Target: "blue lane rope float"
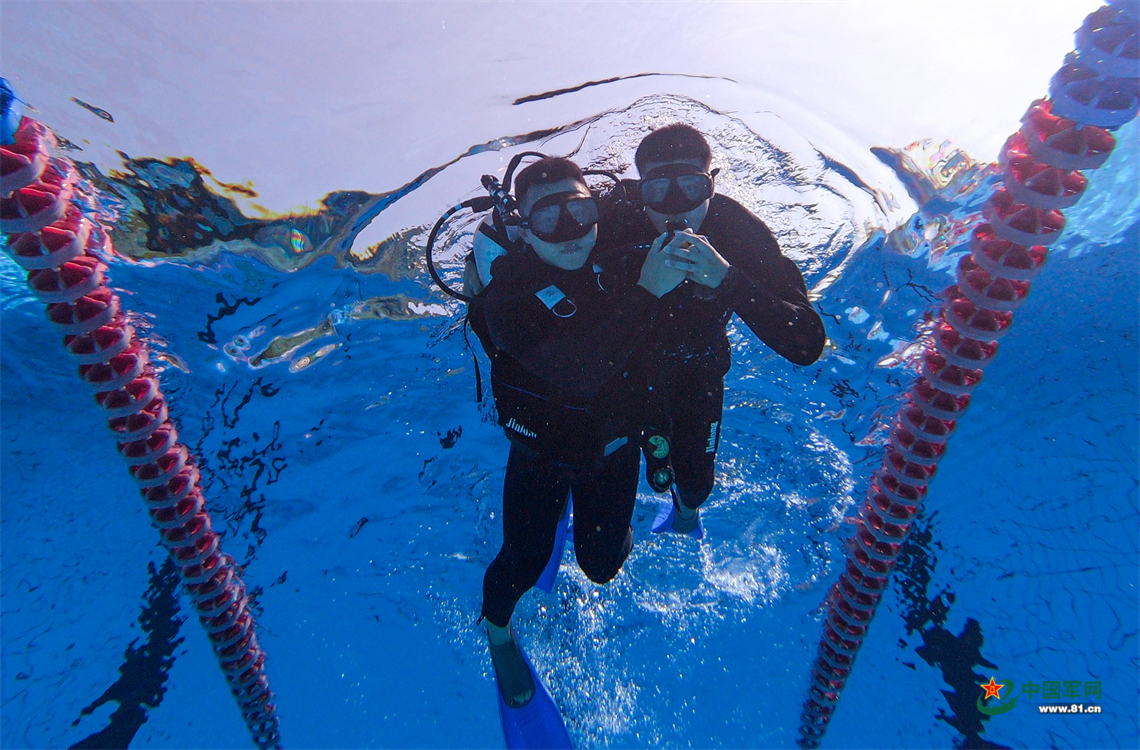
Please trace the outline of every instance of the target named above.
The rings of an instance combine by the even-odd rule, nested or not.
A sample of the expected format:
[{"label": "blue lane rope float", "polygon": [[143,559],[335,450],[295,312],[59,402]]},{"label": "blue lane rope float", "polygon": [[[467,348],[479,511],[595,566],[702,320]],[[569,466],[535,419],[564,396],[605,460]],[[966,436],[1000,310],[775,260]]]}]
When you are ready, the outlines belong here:
[{"label": "blue lane rope float", "polygon": [[1040,271],[1050,245],[1059,238],[1066,224],[1062,210],[1078,203],[1088,183],[1081,171],[1101,167],[1116,144],[1110,131],[1137,116],[1140,78],[1140,5],[1134,0],[1115,0],[1088,16],[1076,36],[1078,51],[1069,54],[1050,84],[1050,98],[1033,102],[1023,119],[1023,127],[1006,142],[1001,155],[1002,182],[983,207],[984,220],[973,229],[970,252],[957,266],[957,283],[945,289],[937,326],[922,357],[922,373],[894,419],[882,467],[874,474],[850,541],[845,567],[827,595],[823,632],[801,716],[799,746],[818,748],[834,713],[860,647],[951,436],[998,347],[997,340],[1011,328],[1014,312],[1029,293],[1031,279]]},{"label": "blue lane rope float", "polygon": [[[55,140],[42,124],[22,116],[9,141],[0,146],[0,230],[6,234],[8,255],[28,272],[27,281],[34,295],[47,305],[47,315],[64,336],[64,345],[78,364],[80,377],[93,391],[135,483],[139,487],[150,518],[179,573],[256,745],[263,750],[280,746],[279,723],[241,573],[233,559],[221,550],[219,535],[214,532],[199,485],[199,473],[189,449],[180,443],[145,344],[136,338],[122,311],[119,300],[106,283],[107,266],[100,256],[111,251],[107,230],[88,219],[72,202],[77,173],[69,160],[49,155]],[[7,81],[0,79],[7,104],[16,100]]]}]

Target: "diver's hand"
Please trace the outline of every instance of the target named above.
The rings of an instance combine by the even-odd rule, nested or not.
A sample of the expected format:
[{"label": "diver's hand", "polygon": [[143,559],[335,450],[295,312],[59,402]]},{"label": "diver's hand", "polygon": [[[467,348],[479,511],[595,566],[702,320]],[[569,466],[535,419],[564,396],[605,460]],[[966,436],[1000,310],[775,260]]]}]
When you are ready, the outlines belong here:
[{"label": "diver's hand", "polygon": [[[638,284],[654,295],[659,298],[676,288],[686,277],[685,271],[667,263],[669,257],[665,250],[671,246],[665,245],[665,240],[670,238],[671,233],[667,233],[654,240],[642,268]],[[676,242],[676,237],[671,239]]]},{"label": "diver's hand", "polygon": [[714,289],[718,288],[723,281],[730,267],[728,261],[716,251],[706,238],[687,229],[677,233],[672,242],[665,247],[666,265],[684,271],[687,278],[701,285]]}]

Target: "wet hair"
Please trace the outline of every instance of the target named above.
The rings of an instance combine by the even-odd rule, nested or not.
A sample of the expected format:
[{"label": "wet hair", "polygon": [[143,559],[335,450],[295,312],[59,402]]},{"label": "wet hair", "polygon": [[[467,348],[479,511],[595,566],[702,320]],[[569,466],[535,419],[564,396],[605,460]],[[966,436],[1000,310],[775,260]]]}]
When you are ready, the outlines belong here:
[{"label": "wet hair", "polygon": [[642,140],[635,153],[635,163],[640,174],[644,175],[644,165],[654,163],[666,163],[694,159],[700,162],[704,170],[708,171],[712,158],[710,147],[702,134],[693,127],[683,123],[674,123],[653,131]]},{"label": "wet hair", "polygon": [[521,207],[528,191],[536,185],[553,183],[569,179],[575,180],[588,188],[585,178],[579,166],[569,159],[562,157],[547,157],[527,166],[514,179],[513,185],[515,197]]}]

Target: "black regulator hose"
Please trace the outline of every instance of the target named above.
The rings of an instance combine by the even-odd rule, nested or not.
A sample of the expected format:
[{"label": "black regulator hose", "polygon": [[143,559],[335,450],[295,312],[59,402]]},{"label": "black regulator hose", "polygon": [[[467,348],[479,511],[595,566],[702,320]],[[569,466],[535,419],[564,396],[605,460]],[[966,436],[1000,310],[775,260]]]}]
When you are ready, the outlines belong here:
[{"label": "black regulator hose", "polygon": [[494,208],[494,199],[490,196],[481,196],[469,200],[451,208],[442,215],[430,232],[426,247],[426,259],[429,272],[436,285],[444,292],[450,296],[469,304],[473,298],[456,291],[449,287],[440,277],[435,267],[433,259],[433,248],[439,232],[448,219],[456,213],[465,209],[470,209],[477,214]]},{"label": "black regulator hose", "polygon": [[[465,209],[470,209],[475,213],[481,213],[495,208],[497,220],[501,223],[507,222],[509,216],[517,207],[510,193],[513,174],[523,158],[529,157],[546,158],[545,154],[529,151],[516,154],[509,163],[502,183],[490,175],[483,175],[481,182],[490,195],[473,198],[449,209],[441,216],[430,232],[426,247],[426,259],[429,272],[436,285],[449,296],[467,303],[471,302],[473,298],[456,291],[445,284],[435,268],[433,257],[434,244],[443,225],[456,213]],[[621,181],[614,173],[604,170],[586,170],[583,174],[605,176],[611,179],[617,186],[621,186]]]},{"label": "black regulator hose", "polygon": [[514,172],[520,164],[522,160],[527,157],[534,157],[540,159],[547,158],[547,155],[540,152],[532,151],[527,151],[516,154],[509,162],[504,174],[503,184],[508,192],[511,190],[513,177]]}]

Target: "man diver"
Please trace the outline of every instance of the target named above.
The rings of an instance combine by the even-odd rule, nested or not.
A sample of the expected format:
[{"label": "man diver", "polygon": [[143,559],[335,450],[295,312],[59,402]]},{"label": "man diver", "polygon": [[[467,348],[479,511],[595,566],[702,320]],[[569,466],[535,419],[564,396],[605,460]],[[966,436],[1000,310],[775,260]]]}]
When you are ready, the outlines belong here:
[{"label": "man diver", "polygon": [[497,236],[494,254],[475,249],[476,268],[467,274],[468,289],[478,291],[470,305],[470,320],[492,361],[492,388],[500,421],[511,443],[503,489],[503,545],[484,577],[482,613],[502,699],[511,709],[525,706],[535,695],[536,686],[510,622],[517,602],[539,579],[554,550],[558,525],[569,498],[573,494],[575,555],[580,568],[595,583],[606,583],[618,574],[632,546],[631,520],[638,486],[640,415],[646,389],[645,372],[633,355],[658,313],[661,298],[684,280],[687,271],[667,266],[663,240],[654,241],[647,254],[611,252],[604,263],[594,258],[599,209],[578,166],[564,158],[545,158],[525,168],[514,182],[522,229],[516,242]]},{"label": "man diver", "polygon": [[760,339],[780,355],[798,365],[811,365],[821,354],[826,338],[821,318],[808,301],[804,279],[794,262],[782,255],[773,234],[764,223],[736,201],[714,192],[716,170],[710,171],[712,156],[707,140],[693,127],[678,123],[655,130],[643,139],[634,155],[640,181],[623,181],[624,190],[614,190],[603,212],[598,256],[604,263],[611,253],[627,253],[630,245],[662,247],[670,267],[685,271],[686,281],[661,300],[655,326],[642,343],[649,375],[648,384],[655,427],[670,437],[669,454],[673,472],[672,506],[657,519],[652,530],[703,536],[698,509],[711,493],[722,420],[724,377],[732,364],[726,326],[735,312]]}]

